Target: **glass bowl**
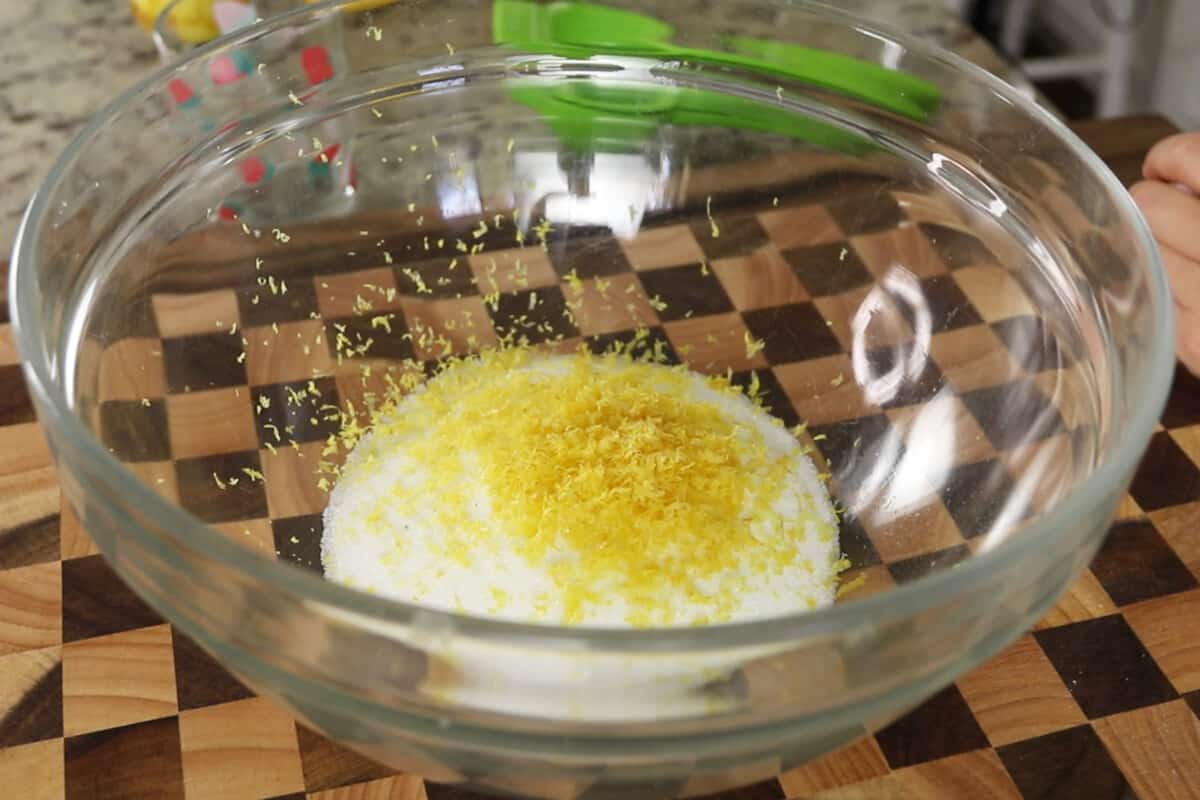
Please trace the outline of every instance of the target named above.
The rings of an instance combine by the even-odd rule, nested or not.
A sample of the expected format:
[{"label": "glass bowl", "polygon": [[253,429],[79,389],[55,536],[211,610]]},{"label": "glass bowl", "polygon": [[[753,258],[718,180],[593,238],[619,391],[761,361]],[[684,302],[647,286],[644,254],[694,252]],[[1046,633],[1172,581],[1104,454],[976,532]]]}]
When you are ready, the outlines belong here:
[{"label": "glass bowl", "polygon": [[[1163,404],[1172,365],[1171,305],[1151,238],[1118,181],[1067,129],[1005,85],[954,56],[810,3],[621,0],[603,5],[407,0],[321,4],[279,16],[198,49],[124,94],[74,140],[32,202],[16,244],[11,293],[17,341],[67,499],[116,571],[147,601],[257,691],[276,699],[309,726],[383,763],[442,780],[545,797],[697,794],[774,775],[887,723],[1016,638],[1052,605],[1097,549]],[[837,605],[811,613],[694,628],[616,630],[512,623],[405,604],[322,580],[318,545],[326,496],[315,473],[340,408],[362,409],[397,373],[426,370],[514,331],[549,349],[639,340],[696,369],[759,385],[771,410],[819,451],[843,514],[840,545],[850,563]]]}]

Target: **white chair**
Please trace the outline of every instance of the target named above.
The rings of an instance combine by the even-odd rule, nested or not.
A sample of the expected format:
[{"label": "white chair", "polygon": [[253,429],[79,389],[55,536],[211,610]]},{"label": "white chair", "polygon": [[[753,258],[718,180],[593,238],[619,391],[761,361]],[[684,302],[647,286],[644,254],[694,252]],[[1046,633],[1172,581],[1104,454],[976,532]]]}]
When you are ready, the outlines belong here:
[{"label": "white chair", "polygon": [[[1136,39],[1151,0],[1070,0],[1072,9],[1080,13],[1093,14],[1103,23],[1104,33],[1099,52],[1026,59],[1020,59],[1034,10],[1035,0],[1006,0],[1002,22],[1001,47],[1009,55],[1018,61],[1024,73],[1033,81],[1070,77],[1084,78],[1095,76],[1099,79],[1098,117],[1119,116],[1127,111]],[[951,0],[962,14],[970,8],[971,0]]]}]

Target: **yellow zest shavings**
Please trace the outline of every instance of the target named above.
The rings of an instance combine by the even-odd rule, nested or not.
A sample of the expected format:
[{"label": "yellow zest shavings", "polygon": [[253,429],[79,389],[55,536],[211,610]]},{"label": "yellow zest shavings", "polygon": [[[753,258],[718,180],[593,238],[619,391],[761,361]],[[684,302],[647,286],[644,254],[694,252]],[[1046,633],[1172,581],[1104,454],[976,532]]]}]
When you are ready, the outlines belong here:
[{"label": "yellow zest shavings", "polygon": [[712,200],[711,195],[706,198],[706,216],[710,224],[710,236],[715,239],[720,237],[720,230],[712,214],[711,206]]},{"label": "yellow zest shavings", "polygon": [[[423,468],[413,481],[397,482],[391,495],[379,499],[395,512],[437,491],[446,558],[467,560],[481,542],[501,531],[523,557],[547,569],[563,604],[564,623],[582,621],[589,605],[623,600],[632,626],[674,624],[676,610],[667,597],[681,595],[706,608],[705,621],[727,620],[751,577],[798,563],[796,546],[812,523],[828,528],[810,508],[785,521],[771,505],[783,490],[789,459],[771,450],[759,430],[734,421],[719,405],[695,399],[692,376],[682,367],[664,368],[665,344],[642,327],[628,344],[617,344],[604,357],[582,352],[539,362],[537,354],[525,347],[500,348],[468,359],[451,359],[420,393],[392,387],[364,425],[352,404],[342,413],[342,430],[325,443],[321,487],[327,489],[338,471],[330,465],[337,450],[354,450],[354,469],[365,469],[398,447]],[[460,486],[484,485],[491,499],[492,521],[486,527],[473,520]],[[712,377],[705,385],[720,393],[741,394],[725,377]],[[646,354],[643,361],[630,357],[636,347]],[[462,453],[472,453],[471,467],[464,465]],[[751,392],[759,389],[755,373]]]},{"label": "yellow zest shavings", "polygon": [[751,359],[765,348],[765,341],[754,338],[749,331],[744,331],[745,354],[747,359]]}]

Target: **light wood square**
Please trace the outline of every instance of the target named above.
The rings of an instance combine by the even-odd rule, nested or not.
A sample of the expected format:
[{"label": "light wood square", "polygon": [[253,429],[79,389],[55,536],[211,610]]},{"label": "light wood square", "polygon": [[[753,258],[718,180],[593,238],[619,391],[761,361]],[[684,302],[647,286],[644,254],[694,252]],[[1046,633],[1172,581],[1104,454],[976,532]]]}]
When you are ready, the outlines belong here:
[{"label": "light wood square", "polygon": [[164,337],[175,337],[226,331],[235,323],[239,323],[240,317],[236,294],[233,289],[220,289],[206,292],[181,294],[162,294],[153,296],[152,304],[160,334]]},{"label": "light wood square", "polygon": [[226,388],[172,395],[167,398],[167,414],[173,456],[177,459],[189,458],[257,449],[257,438],[250,391],[238,388]]},{"label": "light wood square", "polygon": [[71,736],[172,715],[178,713],[171,628],[164,624],[70,643],[62,647],[63,675],[63,714],[65,735]]},{"label": "light wood square", "polygon": [[262,451],[260,456],[269,512],[272,518],[278,519],[323,512],[328,500],[328,494],[318,486],[319,477],[317,470],[325,442],[314,442],[293,447],[280,447],[273,453]]},{"label": "light wood square", "polygon": [[825,208],[819,205],[807,205],[795,207],[774,209],[758,213],[759,222],[775,246],[781,250],[833,243],[845,239],[844,235],[837,223]]},{"label": "light wood square", "polygon": [[622,241],[621,245],[628,260],[635,270],[644,270],[693,264],[703,261],[705,256],[687,224],[681,224],[641,230],[633,239]]},{"label": "light wood square", "polygon": [[[558,277],[546,251],[539,247],[526,247],[492,252],[488,251],[465,257],[480,293],[485,295],[495,292],[508,293],[554,285],[558,282]],[[457,268],[464,268],[461,263]]]},{"label": "light wood square", "polygon": [[809,295],[777,248],[771,244],[759,249],[750,255],[714,260],[711,267],[736,308],[743,311],[809,301]]},{"label": "light wood square", "polygon": [[761,351],[750,353],[753,348],[747,342],[753,340],[739,313],[729,313],[706,316],[666,323],[663,326],[669,340],[682,361],[694,370],[707,374],[723,374],[728,370],[739,371],[764,368],[768,365]]},{"label": "light wood square", "polygon": [[1003,384],[1025,374],[996,334],[988,326],[976,325],[934,335],[930,343],[930,354],[950,385],[960,393]]},{"label": "light wood square", "polygon": [[1138,798],[1186,798],[1195,795],[1195,790],[1200,784],[1200,721],[1183,699],[1112,715],[1095,721],[1093,727]]},{"label": "light wood square", "polygon": [[464,355],[497,345],[498,339],[483,301],[479,296],[440,300],[405,299],[403,309],[412,337],[413,348],[418,359],[425,360],[440,359],[452,355]]},{"label": "light wood square", "polygon": [[1038,313],[1024,290],[1008,270],[997,266],[984,265],[967,267],[954,271],[954,279],[983,319],[987,322],[994,322],[1011,317]]},{"label": "light wood square", "polygon": [[64,772],[64,741],[58,738],[0,750],[0,787],[20,787],[22,800],[61,800],[65,797]]},{"label": "light wood square", "polygon": [[166,392],[166,379],[161,340],[154,338],[125,338],[105,348],[100,355],[97,379],[97,401],[151,399],[163,396]]},{"label": "light wood square", "polygon": [[1036,641],[1030,636],[1024,636],[1000,654],[958,681],[960,690],[992,745],[999,746],[1036,737],[1083,723],[1087,720],[1057,672]]},{"label": "light wood square", "polygon": [[641,284],[633,274],[627,273],[597,280],[582,280],[574,286],[567,284],[562,289],[567,306],[573,316],[576,327],[585,337],[652,326],[658,324],[658,318]]},{"label": "light wood square", "polygon": [[873,275],[880,280],[892,270],[903,270],[921,279],[946,274],[949,270],[917,225],[907,223],[881,232],[856,236],[850,240],[853,248]]},{"label": "light wood square", "polygon": [[304,791],[304,781],[294,722],[287,714],[264,698],[253,698],[182,712],[178,717],[185,789],[188,800],[224,800],[235,797],[266,797]]},{"label": "light wood square", "polygon": [[1200,636],[1196,635],[1194,627],[1200,616],[1200,588],[1141,602],[1123,609],[1126,619],[1160,668],[1180,693],[1190,692],[1200,689]]},{"label": "light wood square", "polygon": [[324,323],[319,320],[305,320],[277,325],[278,330],[269,326],[252,328],[241,332],[246,341],[245,360],[249,384],[255,386],[303,380],[333,374],[334,362]]},{"label": "light wood square", "polygon": [[823,358],[774,366],[774,373],[800,418],[811,425],[820,425],[868,416],[879,412],[879,407],[867,401],[862,390],[855,378],[850,358],[844,353]]},{"label": "light wood square", "polygon": [[329,319],[378,314],[384,311],[400,309],[400,298],[392,268],[386,266],[358,271],[319,276],[315,283],[319,311],[324,318]]},{"label": "light wood square", "polygon": [[62,642],[62,596],[61,563],[49,562],[8,570],[0,571],[0,656],[57,645]]},{"label": "light wood square", "polygon": [[780,776],[779,781],[788,797],[808,797],[820,791],[858,783],[885,775],[890,771],[885,758],[873,736],[865,736],[850,744]]}]

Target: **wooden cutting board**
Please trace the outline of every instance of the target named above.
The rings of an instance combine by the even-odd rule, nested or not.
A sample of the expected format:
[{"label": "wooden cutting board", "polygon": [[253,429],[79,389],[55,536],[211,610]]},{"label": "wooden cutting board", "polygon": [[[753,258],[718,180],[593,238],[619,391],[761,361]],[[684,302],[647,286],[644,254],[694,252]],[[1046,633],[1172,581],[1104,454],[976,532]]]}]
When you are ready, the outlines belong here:
[{"label": "wooden cutting board", "polygon": [[[1200,797],[1200,539],[1200,382],[1180,371],[1165,414],[1118,521],[1098,559],[1039,626],[997,657],[880,733],[769,782],[725,795],[730,798],[1173,798]],[[51,461],[34,418],[4,309],[0,307],[0,788],[0,796],[23,798],[321,798],[327,800],[472,797],[472,792],[394,774],[296,724],[282,711],[254,695],[137,599],[110,570],[68,510],[62,509]],[[1135,179],[1148,146],[1174,129],[1158,117],[1081,124],[1077,129],[1127,183]]]}]

